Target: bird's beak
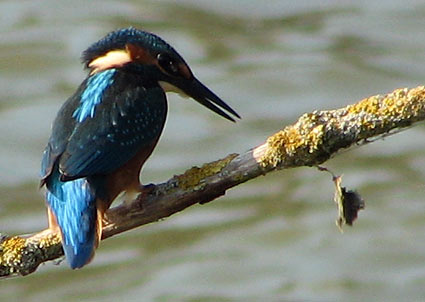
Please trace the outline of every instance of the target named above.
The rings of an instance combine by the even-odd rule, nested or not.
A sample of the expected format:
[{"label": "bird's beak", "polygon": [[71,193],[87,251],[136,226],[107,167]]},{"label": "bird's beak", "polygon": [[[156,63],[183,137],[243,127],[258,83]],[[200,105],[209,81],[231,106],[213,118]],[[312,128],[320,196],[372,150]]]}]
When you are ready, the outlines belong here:
[{"label": "bird's beak", "polygon": [[173,83],[171,85],[179,89],[165,89],[163,85],[164,90],[169,91],[182,92],[216,113],[229,120],[235,122],[235,119],[228,114],[234,115],[233,116],[240,119],[240,116],[228,105],[223,101],[208,88],[197,79],[193,76],[191,80],[180,80]]}]

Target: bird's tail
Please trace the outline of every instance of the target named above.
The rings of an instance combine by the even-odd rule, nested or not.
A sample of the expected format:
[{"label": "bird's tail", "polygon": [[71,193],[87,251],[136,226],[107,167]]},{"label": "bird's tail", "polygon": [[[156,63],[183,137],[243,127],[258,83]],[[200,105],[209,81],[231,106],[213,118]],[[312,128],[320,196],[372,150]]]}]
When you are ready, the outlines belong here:
[{"label": "bird's tail", "polygon": [[90,262],[98,245],[101,235],[101,216],[96,207],[96,203],[95,190],[86,178],[82,178],[70,181],[62,182],[59,177],[59,172],[56,168],[46,183],[47,187],[46,198],[49,208],[61,231],[63,249],[68,262],[72,269],[80,268]]}]

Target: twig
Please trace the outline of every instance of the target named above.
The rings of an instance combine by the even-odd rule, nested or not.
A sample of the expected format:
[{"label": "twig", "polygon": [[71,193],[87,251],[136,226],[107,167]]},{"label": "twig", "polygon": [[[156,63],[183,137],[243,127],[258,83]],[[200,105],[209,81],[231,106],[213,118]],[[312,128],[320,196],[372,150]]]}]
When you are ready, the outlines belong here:
[{"label": "twig", "polygon": [[[206,164],[199,168],[193,167],[181,175],[175,176],[165,183],[159,184],[150,192],[129,203],[120,205],[107,211],[108,222],[103,229],[103,239],[137,227],[169,216],[197,203],[207,203],[225,194],[226,190],[252,179],[278,169],[306,166],[316,166],[324,162],[341,150],[354,145],[361,145],[390,134],[425,119],[425,87],[421,86],[413,89],[398,89],[386,95],[377,95],[340,109],[325,111],[316,111],[302,115],[296,123],[288,126],[268,138],[265,143],[242,154],[232,154],[220,160]],[[0,239],[0,278],[15,275],[26,275],[35,271],[41,263],[61,257],[63,253],[58,235],[45,230],[34,235],[9,237],[4,235]]]}]

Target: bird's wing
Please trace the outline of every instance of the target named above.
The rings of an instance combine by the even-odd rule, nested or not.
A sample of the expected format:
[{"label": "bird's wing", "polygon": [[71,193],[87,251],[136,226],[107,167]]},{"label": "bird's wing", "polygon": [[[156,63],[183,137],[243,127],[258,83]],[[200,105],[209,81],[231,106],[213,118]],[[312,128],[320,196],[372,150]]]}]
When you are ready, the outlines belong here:
[{"label": "bird's wing", "polygon": [[72,116],[73,112],[78,105],[80,99],[81,91],[83,90],[84,82],[75,93],[62,106],[57,115],[52,127],[52,133],[48,143],[44,151],[41,166],[40,177],[41,175],[41,185],[43,185],[45,180],[52,172],[53,166],[58,158],[65,150],[68,143],[68,140],[74,130],[77,121]]},{"label": "bird's wing", "polygon": [[60,157],[59,162],[59,167],[63,181],[97,174],[105,174],[111,172],[126,163],[142,148],[151,144],[157,140],[161,133],[165,122],[167,108],[165,95],[161,87],[154,87],[147,90],[140,86],[120,90],[112,85],[104,94],[101,102],[97,105],[93,114],[82,121],[76,123],[73,132],[69,137],[66,147]]}]

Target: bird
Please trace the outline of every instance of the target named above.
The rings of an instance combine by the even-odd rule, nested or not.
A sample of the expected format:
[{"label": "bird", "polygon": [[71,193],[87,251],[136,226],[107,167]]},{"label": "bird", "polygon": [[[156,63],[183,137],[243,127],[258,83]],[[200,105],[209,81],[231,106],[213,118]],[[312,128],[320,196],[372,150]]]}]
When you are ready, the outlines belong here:
[{"label": "bird", "polygon": [[139,178],[142,167],[153,151],[162,133],[167,117],[167,105],[166,92],[176,92],[193,99],[217,114],[233,122],[240,118],[239,114],[196,78],[188,65],[175,49],[157,35],[132,27],[112,31],[86,49],[82,54],[82,61],[88,73],[73,95],[69,97],[59,110],[52,126],[52,132],[42,156],[40,187],[45,187],[49,229],[59,233],[65,256],[69,265],[73,269],[81,268],[91,261],[102,237],[102,226],[105,221],[105,213],[119,194],[143,192],[147,188],[140,183]]}]

